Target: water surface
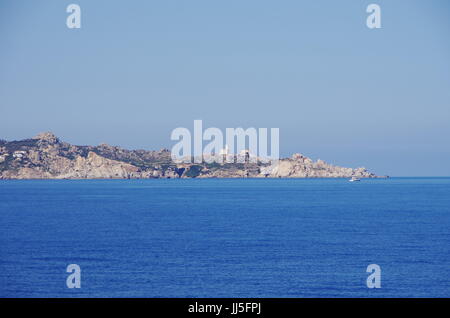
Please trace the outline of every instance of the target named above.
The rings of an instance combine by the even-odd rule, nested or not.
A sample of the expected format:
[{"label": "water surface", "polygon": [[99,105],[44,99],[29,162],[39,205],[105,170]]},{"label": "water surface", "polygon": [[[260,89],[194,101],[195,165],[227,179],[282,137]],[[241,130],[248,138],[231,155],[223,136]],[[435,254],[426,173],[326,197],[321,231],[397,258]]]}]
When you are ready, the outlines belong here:
[{"label": "water surface", "polygon": [[[450,297],[450,178],[394,178],[367,180],[351,183],[343,179],[215,179],[149,180],[0,180],[0,297]],[[382,268],[382,289],[366,288],[366,267],[374,262]],[[67,289],[66,284],[66,266],[73,263],[81,265],[81,289]]]}]

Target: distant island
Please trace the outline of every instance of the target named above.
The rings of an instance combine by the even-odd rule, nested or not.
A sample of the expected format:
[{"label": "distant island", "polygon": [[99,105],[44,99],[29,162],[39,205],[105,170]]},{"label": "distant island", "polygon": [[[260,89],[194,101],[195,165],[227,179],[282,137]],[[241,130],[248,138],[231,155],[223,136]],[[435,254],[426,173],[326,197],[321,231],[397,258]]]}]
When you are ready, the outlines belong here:
[{"label": "distant island", "polygon": [[0,140],[0,179],[137,179],[160,178],[348,178],[352,177],[363,178],[378,178],[375,174],[369,172],[364,168],[348,168],[330,165],[321,160],[314,161],[300,154],[295,154],[290,158],[280,159],[277,165],[245,162],[241,163],[187,163],[177,164],[172,161],[170,152],[167,148],[158,151],[130,150],[104,144],[96,146],[76,146],[62,141],[52,133],[46,132],[40,134],[33,138],[16,141]]}]

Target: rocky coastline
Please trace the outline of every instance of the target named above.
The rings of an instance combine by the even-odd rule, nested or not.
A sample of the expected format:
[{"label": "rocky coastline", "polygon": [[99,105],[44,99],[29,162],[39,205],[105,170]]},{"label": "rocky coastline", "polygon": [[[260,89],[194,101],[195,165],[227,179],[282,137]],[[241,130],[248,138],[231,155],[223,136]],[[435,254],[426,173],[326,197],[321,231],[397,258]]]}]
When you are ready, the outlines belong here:
[{"label": "rocky coastline", "polygon": [[97,146],[77,146],[62,141],[53,134],[46,132],[32,138],[16,141],[10,141],[0,140],[0,179],[137,179],[160,178],[349,178],[353,177],[362,178],[375,178],[379,177],[363,168],[348,168],[331,165],[321,160],[314,161],[307,157],[300,154],[295,154],[290,158],[280,159],[277,165],[258,163],[227,163],[223,164],[215,163],[189,163],[177,164],[172,161],[169,149],[163,149],[158,151],[130,150],[104,144]]}]

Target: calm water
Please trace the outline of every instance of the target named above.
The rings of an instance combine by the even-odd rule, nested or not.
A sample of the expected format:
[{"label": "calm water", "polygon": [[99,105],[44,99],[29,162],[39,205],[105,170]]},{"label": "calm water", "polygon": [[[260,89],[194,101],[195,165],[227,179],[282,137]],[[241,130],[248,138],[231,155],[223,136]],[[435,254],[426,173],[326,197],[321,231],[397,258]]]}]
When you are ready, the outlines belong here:
[{"label": "calm water", "polygon": [[[0,297],[312,297],[450,297],[450,178],[400,178],[386,180],[364,180],[358,183],[332,179],[292,180],[277,179],[207,180],[98,180],[0,181]],[[366,266],[374,262],[382,268],[382,289],[366,288]],[[66,284],[66,266],[72,262],[81,266],[81,289],[67,289]]]}]

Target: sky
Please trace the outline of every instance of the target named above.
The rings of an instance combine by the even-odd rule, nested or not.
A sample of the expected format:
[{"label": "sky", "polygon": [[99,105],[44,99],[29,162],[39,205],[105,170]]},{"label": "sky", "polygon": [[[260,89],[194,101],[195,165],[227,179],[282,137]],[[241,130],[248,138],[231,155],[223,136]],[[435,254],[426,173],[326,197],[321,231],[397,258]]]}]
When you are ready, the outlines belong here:
[{"label": "sky", "polygon": [[[170,149],[176,142],[170,140],[171,131],[179,126],[193,129],[193,120],[202,119],[204,127],[280,128],[280,152],[283,158],[297,152],[334,164],[351,167],[364,167],[380,175],[401,176],[450,176],[450,2],[446,0],[400,0],[392,1],[332,0],[284,1],[246,0],[139,1],[73,0],[0,0],[0,139],[12,140],[29,138],[43,131],[51,131],[63,140],[78,145],[106,143],[132,149]],[[368,29],[366,7],[372,3],[380,4],[382,29]],[[73,2],[81,7],[81,29],[68,29],[66,7]]]}]

